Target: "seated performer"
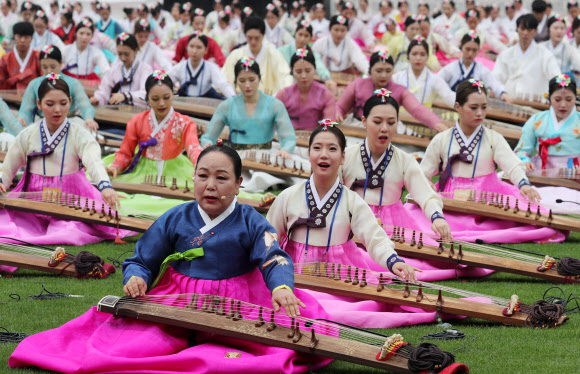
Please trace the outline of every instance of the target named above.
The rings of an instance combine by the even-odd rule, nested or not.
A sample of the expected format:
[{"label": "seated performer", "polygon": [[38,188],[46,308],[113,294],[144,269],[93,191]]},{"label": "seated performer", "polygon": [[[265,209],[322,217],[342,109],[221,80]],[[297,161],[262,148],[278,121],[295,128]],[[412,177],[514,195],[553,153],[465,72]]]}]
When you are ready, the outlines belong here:
[{"label": "seated performer", "polygon": [[[236,197],[240,188],[242,163],[237,153],[228,147],[212,146],[201,153],[196,167],[194,192],[198,200],[173,208],[156,221],[136,244],[134,255],[123,263],[124,293],[133,298],[157,295],[184,294],[207,294],[234,299],[278,311],[283,308],[289,317],[330,318],[314,298],[294,287],[293,263],[290,256],[280,249],[274,229],[264,218],[251,207],[237,203]],[[308,368],[316,370],[329,363],[328,359],[232,338],[128,318],[118,319],[112,315],[99,312],[94,306],[88,312],[59,328],[28,337],[16,349],[8,362],[11,367],[35,366],[50,370],[91,373],[111,371],[122,366],[125,373],[165,371],[169,368],[185,373],[218,372],[227,367],[239,372],[258,371],[264,374],[288,374],[305,372]],[[232,359],[223,352],[237,351],[240,358]],[[99,360],[86,360],[88,353],[98,356]],[[247,308],[241,311],[248,319]],[[55,343],[47,346],[47,340]]]},{"label": "seated performer", "polygon": [[[226,13],[225,11],[220,11],[218,14],[219,18],[207,35],[209,39],[210,38],[214,39],[221,49],[223,55],[226,56],[231,52],[238,43],[237,39],[238,35],[238,30],[233,29],[230,24],[230,13]],[[224,61],[225,63],[225,56]]]},{"label": "seated performer", "polygon": [[370,78],[359,78],[349,84],[340,98],[337,103],[337,117],[338,121],[343,122],[350,113],[353,113],[354,118],[359,119],[362,117],[364,104],[368,98],[372,95],[375,90],[385,88],[390,91],[395,100],[417,119],[430,128],[434,128],[439,131],[447,130],[447,126],[432,112],[421,104],[407,88],[391,81],[394,63],[393,58],[387,51],[381,52],[376,52],[371,56],[370,63]]},{"label": "seated performer", "polygon": [[69,6],[65,6],[65,7],[60,14],[60,26],[52,31],[61,39],[64,44],[69,45],[75,42],[76,27],[75,23],[73,19],[73,9]]},{"label": "seated performer", "polygon": [[556,16],[549,19],[547,25],[549,32],[549,40],[539,43],[542,45],[553,54],[559,67],[561,72],[572,76],[574,71],[580,71],[580,51],[565,41],[566,33],[566,24],[564,18],[561,16]]},{"label": "seated performer", "polygon": [[[411,40],[420,34],[420,22],[424,19],[423,16],[410,15],[406,20],[404,24],[405,30],[404,38],[393,38],[388,45],[388,50],[394,58],[394,68],[395,73],[406,69],[409,63],[408,60],[407,51]],[[434,53],[434,51],[430,51],[427,65],[430,69],[435,71],[439,69],[440,66]]]},{"label": "seated performer", "polygon": [[[74,78],[89,80],[100,80],[109,70],[109,64],[106,56],[102,50],[98,47],[90,44],[95,31],[95,27],[93,21],[89,18],[83,18],[79,24],[76,30],[74,43],[65,47],[63,51],[63,73]],[[98,67],[98,74],[95,72]]]},{"label": "seated performer", "polygon": [[168,73],[171,78],[179,85],[178,96],[207,97],[223,100],[235,96],[236,92],[223,75],[219,66],[210,61],[205,61],[203,58],[206,52],[208,44],[208,38],[198,31],[194,31],[190,36],[187,48],[189,57],[171,68]]},{"label": "seated performer", "polygon": [[34,51],[31,45],[32,38],[34,31],[33,25],[28,22],[18,22],[12,27],[14,36],[14,41],[15,45],[14,50],[6,54],[0,58],[0,89],[17,89],[24,90],[30,82],[32,80],[40,75],[39,56],[38,51]]},{"label": "seated performer", "polygon": [[352,1],[345,1],[341,13],[348,21],[348,36],[354,40],[358,44],[364,46],[366,50],[372,51],[375,45],[375,41],[373,33],[369,31],[367,25],[360,18],[356,16],[356,11],[354,5]]},{"label": "seated performer", "polygon": [[437,75],[448,84],[452,91],[456,91],[459,84],[465,80],[474,79],[482,80],[486,86],[490,88],[497,98],[509,102],[512,100],[505,91],[505,87],[497,81],[495,77],[490,70],[481,63],[474,61],[480,50],[481,41],[479,37],[474,31],[470,31],[461,38],[461,59],[453,62],[447,65],[440,70]]},{"label": "seated performer", "polygon": [[441,100],[451,107],[455,104],[455,94],[439,76],[433,73],[430,69],[426,67],[429,55],[429,47],[423,36],[417,35],[410,43],[407,51],[407,55],[409,60],[409,66],[404,70],[400,71],[393,76],[392,81],[404,86],[412,93],[420,103],[430,108],[434,100]]},{"label": "seated performer", "polygon": [[277,48],[279,48],[285,45],[293,44],[294,40],[291,35],[283,26],[280,21],[280,14],[278,8],[273,4],[271,3],[266,6],[266,14],[265,18],[266,22],[266,39]]},{"label": "seated performer", "polygon": [[260,66],[255,60],[249,57],[244,57],[236,63],[234,70],[236,85],[240,87],[242,93],[223,102],[218,106],[212,118],[207,131],[200,139],[201,145],[205,147],[209,144],[215,144],[223,129],[227,124],[230,134],[228,142],[235,149],[270,149],[275,129],[278,136],[281,147],[278,155],[288,159],[296,146],[296,139],[293,127],[284,104],[279,100],[260,91],[259,85],[262,78]]},{"label": "seated performer", "polygon": [[465,27],[465,21],[457,11],[456,13],[456,9],[454,1],[448,0],[444,0],[442,5],[443,13],[438,17],[434,19],[433,26],[433,31],[443,36],[450,41],[458,30]]},{"label": "seated performer", "polygon": [[144,63],[152,67],[156,67],[162,70],[168,71],[172,66],[171,62],[165,55],[158,45],[149,40],[151,33],[151,24],[147,19],[141,18],[135,24],[134,31],[134,35],[138,42],[139,49],[136,58],[139,62]]},{"label": "seated performer", "polygon": [[282,90],[275,96],[285,105],[295,130],[313,130],[317,121],[323,118],[334,118],[336,109],[336,101],[333,94],[322,84],[314,80],[314,77],[317,66],[314,54],[309,48],[302,48],[295,52],[291,59],[290,63],[292,74],[297,82],[293,85]]},{"label": "seated performer", "polygon": [[99,14],[101,18],[96,24],[97,28],[100,32],[105,34],[114,41],[120,33],[125,31],[119,24],[118,22],[111,18],[111,8],[109,4],[105,2],[101,2],[99,6]]},{"label": "seated performer", "polygon": [[330,21],[326,18],[326,14],[323,3],[318,2],[313,6],[313,10],[311,12],[311,23],[313,30],[313,40],[315,41],[329,34],[329,29]]},{"label": "seated performer", "polygon": [[[295,54],[297,50],[304,48],[310,48],[313,30],[311,24],[306,20],[302,20],[297,24],[294,37],[295,43],[288,44],[283,46],[278,49],[282,54],[286,60],[289,65],[292,58]],[[311,50],[316,64],[316,73],[321,80],[331,89],[336,87],[336,83],[332,79],[329,71],[324,64],[319,54]],[[334,116],[324,116],[330,118],[334,118]]]},{"label": "seated performer", "polygon": [[504,84],[506,92],[512,97],[527,95],[536,95],[541,96],[545,93],[545,88],[550,79],[560,73],[560,69],[553,54],[548,51],[545,47],[536,43],[533,38],[537,31],[538,22],[533,15],[527,14],[517,19],[517,30],[519,37],[519,42],[498,55],[493,72],[496,78],[500,83]]},{"label": "seated performer", "polygon": [[259,90],[268,95],[275,95],[282,89],[289,86],[293,83],[288,63],[285,60],[283,55],[270,43],[264,38],[265,34],[265,25],[264,21],[257,17],[252,16],[245,19],[244,30],[245,36],[248,43],[232,51],[228,56],[222,70],[223,74],[231,85],[235,87],[235,67],[240,59],[246,56],[252,57],[260,66],[261,78],[259,81]]},{"label": "seated performer", "polygon": [[186,2],[181,5],[179,9],[180,15],[180,19],[171,26],[164,34],[164,36],[160,44],[162,48],[172,47],[181,37],[188,35],[194,31],[191,24],[191,20],[192,16],[191,9],[192,6],[190,2]]},{"label": "seated performer", "polygon": [[48,28],[49,24],[48,16],[41,10],[37,10],[33,18],[33,25],[35,30],[32,41],[31,47],[36,50],[40,50],[42,48],[47,45],[53,45],[61,50],[64,48],[64,44],[62,40]]},{"label": "seated performer", "polygon": [[[467,23],[465,27],[459,29],[454,35],[453,42],[455,45],[459,45],[464,35],[473,30],[477,32],[480,37],[482,46],[494,53],[500,53],[507,49],[506,45],[498,38],[497,33],[490,32],[488,28],[484,24],[480,22],[481,20],[480,12],[474,9],[468,11],[466,14],[466,21]],[[488,58],[482,50],[479,57],[481,60],[485,61],[488,67],[493,67],[493,61]]]},{"label": "seated performer", "polygon": [[[532,188],[526,176],[524,164],[514,153],[505,139],[495,131],[484,127],[480,124],[485,118],[487,103],[487,90],[481,81],[471,79],[458,85],[455,109],[459,115],[459,119],[455,126],[437,135],[431,140],[420,166],[428,179],[439,173],[440,164],[444,167],[439,179],[438,190],[443,192],[445,196],[453,198],[463,190],[486,191],[490,193],[500,193],[512,197],[512,206],[516,199],[527,199],[535,205],[539,197],[538,192]],[[473,242],[478,238],[489,242],[560,241],[564,240],[564,235],[553,229],[521,224],[514,222],[455,213],[446,213],[446,217],[455,238]],[[496,172],[497,165],[509,177],[513,185],[500,181]]]},{"label": "seated performer", "polygon": [[[34,122],[34,117],[35,113],[42,117],[44,116],[42,112],[37,110],[38,90],[41,83],[45,80],[45,76],[55,73],[60,75],[62,64],[62,55],[60,50],[54,46],[46,45],[40,52],[39,56],[41,69],[43,76],[36,78],[30,82],[23,96],[18,115],[18,119],[24,127]],[[80,117],[84,120],[85,126],[90,130],[95,132],[98,128],[98,124],[94,121],[95,113],[95,109],[91,104],[82,84],[77,79],[62,74],[60,78],[69,86],[71,102],[70,112],[73,116],[77,109],[80,113]]]},{"label": "seated performer", "polygon": [[[88,198],[100,202],[104,202],[114,210],[119,203],[117,195],[112,188],[105,168],[100,158],[100,147],[94,138],[81,123],[67,118],[71,103],[69,86],[56,74],[50,74],[38,87],[38,109],[44,113],[44,119],[28,126],[18,134],[14,144],[8,150],[5,161],[0,168],[0,193],[6,192],[19,168],[26,166],[24,176],[8,196],[19,197],[22,193],[25,198],[40,200],[41,195],[46,189]],[[33,242],[37,244],[59,244],[82,245],[116,237],[116,229],[74,221],[65,221],[47,216],[4,209],[0,211],[0,219],[3,223],[0,227],[0,235]],[[98,191],[86,177],[83,165],[98,186]]]},{"label": "seated performer", "polygon": [[[183,33],[181,37],[177,42],[173,59],[177,63],[188,58],[187,47],[191,33],[197,31],[204,34],[205,16],[204,11],[197,7],[192,13],[192,31],[187,33]],[[221,67],[225,64],[225,58],[218,43],[212,38],[208,38],[208,43],[204,57],[203,55],[204,60],[209,60]]]},{"label": "seated performer", "polygon": [[133,35],[126,33],[121,33],[117,38],[116,43],[119,60],[114,63],[109,71],[103,78],[98,89],[90,100],[91,104],[96,105],[105,105],[109,104],[116,105],[123,104],[132,105],[145,106],[145,82],[147,78],[152,72],[152,68],[145,63],[141,63],[135,59],[138,48],[137,41]]},{"label": "seated performer", "polygon": [[316,52],[321,56],[327,68],[332,72],[339,72],[356,73],[356,70],[363,73],[368,70],[368,61],[361,49],[352,38],[347,35],[348,29],[348,20],[343,16],[333,16],[330,20],[329,28],[330,34],[317,39],[312,48]]}]

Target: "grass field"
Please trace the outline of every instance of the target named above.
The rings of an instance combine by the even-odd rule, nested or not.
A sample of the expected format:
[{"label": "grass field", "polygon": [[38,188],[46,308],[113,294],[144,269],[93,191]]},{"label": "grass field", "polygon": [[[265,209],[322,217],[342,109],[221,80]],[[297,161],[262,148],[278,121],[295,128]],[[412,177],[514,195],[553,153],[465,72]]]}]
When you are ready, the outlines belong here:
[{"label": "grass field", "polygon": [[[467,364],[473,373],[580,373],[580,351],[576,346],[580,340],[580,314],[571,314],[572,319],[556,329],[540,330],[504,326],[500,324],[474,319],[451,321],[453,327],[467,333],[467,338],[462,341],[434,342],[444,349],[452,351],[461,348],[465,343],[466,347],[456,352],[456,360]],[[118,295],[122,294],[122,277],[119,272],[103,280],[81,280],[61,278],[50,274],[24,270],[19,270],[10,277],[0,277],[0,326],[12,331],[32,334],[57,327],[78,316],[97,303],[102,296],[110,294]],[[523,302],[530,304],[542,298],[544,291],[552,285],[539,280],[513,275],[496,273],[484,278],[444,281],[445,285],[507,298],[516,292]],[[514,247],[560,256],[580,257],[580,234],[574,234],[563,244],[521,244]],[[404,327],[380,331],[387,334],[401,333],[407,342],[416,343],[422,335],[442,331],[435,323],[409,327]],[[129,244],[116,245],[111,242],[89,245],[82,248],[104,257],[116,257],[124,251],[132,250],[137,238],[128,238]],[[334,362],[319,373],[373,373],[379,371],[343,362]],[[0,344],[0,373],[18,373],[41,372],[34,369],[8,369],[7,360],[17,344]],[[80,298],[38,301],[30,300],[26,296],[39,294],[43,283],[49,291],[85,296]],[[560,285],[567,295],[575,291],[580,295],[579,285]],[[21,301],[13,300],[8,296],[14,293],[21,295]],[[75,254],[77,248],[73,247],[68,249]]]}]

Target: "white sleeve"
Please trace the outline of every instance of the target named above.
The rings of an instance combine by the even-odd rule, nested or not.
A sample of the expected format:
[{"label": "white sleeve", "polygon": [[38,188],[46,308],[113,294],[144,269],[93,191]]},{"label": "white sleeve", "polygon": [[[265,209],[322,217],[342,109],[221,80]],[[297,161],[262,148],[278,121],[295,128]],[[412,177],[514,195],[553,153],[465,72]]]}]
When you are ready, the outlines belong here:
[{"label": "white sleeve", "polygon": [[497,80],[493,73],[487,68],[481,65],[482,70],[481,75],[485,85],[492,90],[497,98],[501,97],[502,93],[505,93],[505,86]]},{"label": "white sleeve", "polygon": [[446,82],[437,75],[432,74],[434,81],[433,83],[439,97],[450,107],[454,107],[456,99],[456,92],[452,91]]},{"label": "white sleeve", "polygon": [[[28,134],[31,130],[26,131],[28,127],[19,134],[8,149],[4,162],[0,166],[0,178],[5,187],[9,187],[19,168],[26,165],[27,144],[29,135]],[[38,125],[30,125],[35,127]]]},{"label": "white sleeve", "polygon": [[105,165],[101,158],[101,151],[100,146],[95,139],[84,126],[79,125],[75,134],[76,138],[75,148],[78,155],[90,175],[92,180],[99,184],[102,182],[110,182],[108,174],[106,170]]},{"label": "white sleeve", "polygon": [[234,88],[231,86],[222,73],[220,68],[216,64],[210,63],[211,71],[211,75],[212,85],[225,96],[226,99],[230,98],[236,95]]},{"label": "white sleeve", "polygon": [[96,55],[96,66],[98,67],[101,77],[105,76],[105,74],[109,71],[110,67],[110,66],[104,53],[100,50],[95,49],[98,51]]},{"label": "white sleeve", "polygon": [[187,63],[187,59],[171,67],[167,72],[167,73],[171,79],[174,83],[179,83],[179,87],[180,86],[182,82],[181,81],[182,77],[181,76],[181,70],[183,66],[184,61]]},{"label": "white sleeve", "polygon": [[351,61],[362,74],[368,74],[369,68],[369,61],[366,56],[362,51],[360,47],[353,39],[349,38],[346,40],[348,43],[347,49],[350,50]]},{"label": "white sleeve", "polygon": [[416,160],[412,156],[406,155],[402,161],[405,163],[403,168],[405,185],[414,200],[418,203],[426,217],[430,220],[433,215],[438,212],[443,216],[443,203],[439,195],[431,187],[425,175]]},{"label": "white sleeve", "polygon": [[[154,47],[154,52],[153,50],[154,55],[154,59],[153,59],[159,66],[162,70],[166,71],[166,72],[170,70],[173,66],[171,62],[165,55],[161,49],[156,45],[152,44]],[[159,29],[157,26],[156,30]]]},{"label": "white sleeve", "polygon": [[455,68],[455,63],[450,63],[442,68],[437,74],[438,77],[442,80],[450,87],[454,82],[452,82],[454,77],[453,70],[454,66]]}]

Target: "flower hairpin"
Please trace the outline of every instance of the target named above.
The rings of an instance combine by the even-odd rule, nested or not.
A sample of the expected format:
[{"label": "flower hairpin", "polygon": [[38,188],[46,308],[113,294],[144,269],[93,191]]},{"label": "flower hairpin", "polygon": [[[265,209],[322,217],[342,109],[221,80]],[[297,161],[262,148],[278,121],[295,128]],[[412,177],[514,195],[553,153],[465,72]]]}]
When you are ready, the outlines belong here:
[{"label": "flower hairpin", "polygon": [[562,91],[564,91],[565,87],[567,87],[571,82],[570,76],[566,74],[562,74],[557,76],[556,81],[557,84],[562,87]]},{"label": "flower hairpin", "polygon": [[375,90],[374,93],[376,96],[381,97],[381,102],[383,102],[383,104],[386,100],[386,98],[390,97],[390,96],[392,92],[388,90],[385,88],[380,88],[382,89]]},{"label": "flower hairpin", "polygon": [[35,17],[38,18],[43,18],[45,16],[45,12],[43,10],[39,10],[35,13]]},{"label": "flower hairpin", "polygon": [[222,12],[223,12],[228,15],[231,15],[232,9],[230,5],[227,5]]},{"label": "flower hairpin", "polygon": [[318,3],[315,5],[315,9],[319,10],[323,10],[324,9],[324,5],[322,3]]},{"label": "flower hairpin", "polygon": [[471,39],[472,41],[477,38],[477,34],[475,30],[470,30],[467,34]]},{"label": "flower hairpin", "polygon": [[196,8],[194,11],[194,14],[197,16],[204,16],[204,10],[200,8]]},{"label": "flower hairpin", "polygon": [[469,18],[477,18],[477,11],[474,9],[469,10],[466,14],[466,17]]},{"label": "flower hairpin", "polygon": [[149,22],[148,20],[143,18],[139,21],[139,25],[143,28],[146,28],[150,26]]},{"label": "flower hairpin", "polygon": [[162,84],[162,82],[167,76],[166,72],[163,70],[155,70],[152,75],[152,77],[158,81],[158,85],[161,86]]},{"label": "flower hairpin", "polygon": [[308,28],[310,25],[310,21],[306,19],[302,19],[304,20],[300,21],[300,25],[304,28]]},{"label": "flower hairpin", "polygon": [[565,23],[565,20],[563,16],[558,14],[553,16],[555,20],[556,21],[560,21]]},{"label": "flower hairpin", "polygon": [[307,56],[309,52],[308,49],[304,48],[301,48],[296,51],[296,56],[300,57],[302,60]]},{"label": "flower hairpin", "polygon": [[292,1],[292,5],[291,3],[293,9],[299,9],[300,7],[300,3],[298,1],[294,1],[293,3]]},{"label": "flower hairpin", "polygon": [[27,10],[31,10],[32,8],[32,3],[28,1],[27,1],[23,4],[23,8]]},{"label": "flower hairpin", "polygon": [[183,11],[187,12],[191,9],[192,5],[191,3],[187,2],[188,3],[184,3],[182,6]]},{"label": "flower hairpin", "polygon": [[381,7],[386,7],[388,4],[389,3],[385,0],[384,0],[380,2],[380,7],[383,8]]},{"label": "flower hairpin", "polygon": [[51,81],[53,85],[56,85],[56,80],[57,82],[58,78],[59,80],[61,75],[60,74],[56,74],[53,72],[46,76],[47,80],[48,78],[49,84]]},{"label": "flower hairpin", "polygon": [[319,121],[318,122],[318,123],[321,127],[322,125],[322,130],[325,131],[329,128],[327,127],[333,127],[338,125],[338,123],[327,118]]},{"label": "flower hairpin", "polygon": [[479,95],[480,94],[482,93],[481,89],[484,88],[484,84],[481,80],[475,79],[469,79],[469,81],[467,82],[471,83],[472,86],[477,87]]},{"label": "flower hairpin", "polygon": [[348,1],[344,4],[344,8],[347,9],[352,10],[354,8],[354,4],[350,1]]},{"label": "flower hairpin", "polygon": [[412,41],[416,43],[420,43],[426,40],[425,39],[425,38],[419,34],[415,36],[412,40]]},{"label": "flower hairpin", "polygon": [[197,38],[199,38],[204,35],[202,31],[196,30],[192,33],[192,37]]},{"label": "flower hairpin", "polygon": [[45,58],[48,58],[48,55],[54,51],[54,47],[51,45],[46,45],[41,49],[40,53],[45,55]]},{"label": "flower hairpin", "polygon": [[248,72],[250,67],[254,64],[255,60],[251,57],[245,57],[241,59],[242,66],[243,66],[245,71]]},{"label": "flower hairpin", "polygon": [[93,24],[91,20],[85,17],[85,18],[82,19],[80,23],[83,24],[81,25],[88,28],[92,27]]},{"label": "flower hairpin", "polygon": [[424,14],[420,14],[415,17],[416,21],[421,22],[425,21],[426,17]]},{"label": "flower hairpin", "polygon": [[273,3],[269,3],[268,5],[267,3],[266,9],[268,12],[272,12],[272,11],[277,8],[276,7]]},{"label": "flower hairpin", "polygon": [[378,52],[378,56],[380,59],[382,63],[386,63],[387,59],[389,59],[391,56],[389,52],[384,50]]},{"label": "flower hairpin", "polygon": [[336,19],[339,24],[344,25],[345,25],[347,20],[345,19],[347,18],[341,15],[338,15]]},{"label": "flower hairpin", "polygon": [[246,16],[250,16],[253,12],[253,9],[251,7],[247,6],[243,8],[243,12]]},{"label": "flower hairpin", "polygon": [[123,43],[129,38],[129,34],[126,32],[122,32],[124,33],[119,34],[118,38],[120,42],[120,45],[124,45]]}]

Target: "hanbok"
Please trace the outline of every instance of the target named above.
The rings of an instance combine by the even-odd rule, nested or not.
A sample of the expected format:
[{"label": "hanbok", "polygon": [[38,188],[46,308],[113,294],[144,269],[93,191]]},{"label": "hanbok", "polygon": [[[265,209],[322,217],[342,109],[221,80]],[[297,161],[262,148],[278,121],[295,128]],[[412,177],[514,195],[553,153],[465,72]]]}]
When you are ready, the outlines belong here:
[{"label": "hanbok", "polygon": [[284,103],[287,110],[295,130],[305,130],[312,131],[317,126],[319,121],[325,118],[336,119],[336,101],[333,94],[322,84],[316,81],[313,81],[307,96],[306,100],[302,100],[300,89],[297,83],[280,91],[275,97]]}]

